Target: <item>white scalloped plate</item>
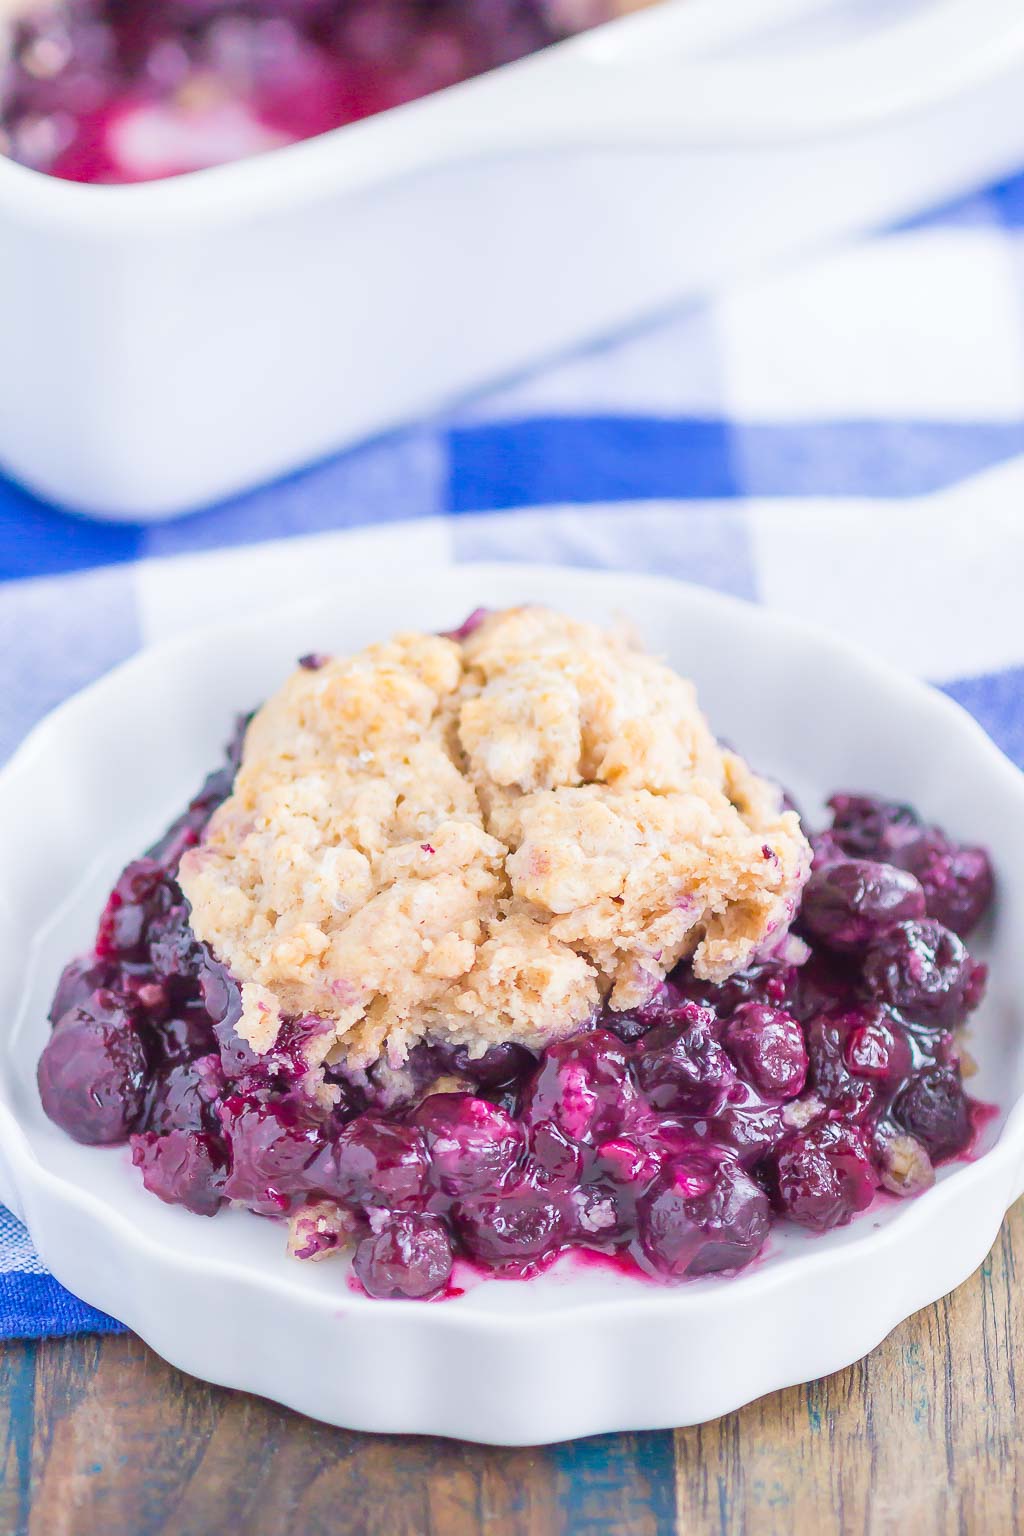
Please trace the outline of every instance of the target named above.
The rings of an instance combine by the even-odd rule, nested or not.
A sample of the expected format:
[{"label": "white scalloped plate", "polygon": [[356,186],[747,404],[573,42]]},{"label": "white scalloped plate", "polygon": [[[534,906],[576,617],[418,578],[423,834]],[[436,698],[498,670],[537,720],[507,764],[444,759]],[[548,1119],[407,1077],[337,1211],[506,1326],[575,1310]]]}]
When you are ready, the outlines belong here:
[{"label": "white scalloped plate", "polygon": [[[0,1002],[12,1028],[0,1061],[0,1197],[26,1220],[43,1260],[69,1289],[124,1321],[173,1364],[211,1381],[259,1393],[326,1421],[360,1430],[433,1433],[501,1444],[543,1443],[598,1432],[676,1426],[714,1418],[770,1390],[823,1375],[862,1357],[902,1319],[960,1284],[983,1259],[1024,1179],[1024,1049],[1020,1005],[1024,984],[1024,778],[954,703],[825,634],[730,598],[654,578],[503,564],[364,578],[350,591],[184,637],[138,656],[60,708],[34,731],[0,778]],[[203,1220],[146,1195],[123,1149],[80,1148],[42,1116],[33,1079],[49,997],[64,959],[89,944],[102,898],[123,863],[153,839],[217,760],[233,715],[264,698],[306,650],[349,650],[400,627],[449,628],[474,607],[538,600],[599,621],[623,613],[683,672],[694,677],[715,729],[787,785],[812,815],[833,788],[866,788],[909,801],[953,831],[993,849],[999,878],[998,914],[984,945],[993,980],[972,1041],[981,1070],[971,1089],[1000,1106],[978,1160],[942,1170],[935,1189],[909,1204],[890,1202],[827,1237],[776,1231],[766,1256],[742,1275],[663,1287],[569,1260],[532,1283],[487,1280],[440,1304],[378,1302],[350,1291],[343,1261],[301,1266],[285,1256],[283,1227],[236,1210]]]}]

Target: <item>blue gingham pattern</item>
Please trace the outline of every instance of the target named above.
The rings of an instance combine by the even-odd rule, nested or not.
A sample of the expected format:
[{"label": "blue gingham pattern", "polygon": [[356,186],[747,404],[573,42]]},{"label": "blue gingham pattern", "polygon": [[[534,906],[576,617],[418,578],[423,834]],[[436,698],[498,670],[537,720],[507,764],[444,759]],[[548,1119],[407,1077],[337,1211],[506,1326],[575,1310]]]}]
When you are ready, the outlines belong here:
[{"label": "blue gingham pattern", "polygon": [[[509,559],[667,572],[822,622],[940,685],[973,712],[1002,748],[1024,766],[1024,632],[1019,593],[1024,570],[1024,180],[1022,176],[925,218],[676,313],[477,398],[445,417],[374,442],[285,481],[188,519],[145,527],[105,525],[64,517],[0,480],[0,760],[47,710],[141,646],[223,614],[243,577],[250,603],[328,587],[367,563],[419,564]],[[45,1272],[20,1224],[0,1209],[0,1337],[120,1327],[71,1297]]]}]

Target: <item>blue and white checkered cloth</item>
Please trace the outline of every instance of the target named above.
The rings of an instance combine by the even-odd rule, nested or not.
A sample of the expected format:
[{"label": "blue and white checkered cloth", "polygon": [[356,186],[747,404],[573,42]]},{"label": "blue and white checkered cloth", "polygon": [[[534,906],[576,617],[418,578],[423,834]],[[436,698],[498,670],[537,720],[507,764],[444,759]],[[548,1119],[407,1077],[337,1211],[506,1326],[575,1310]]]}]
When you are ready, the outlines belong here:
[{"label": "blue and white checkered cloth", "polygon": [[[671,573],[823,622],[942,686],[974,713],[1009,756],[1024,761],[1024,175],[932,216],[671,315],[474,400],[453,414],[380,440],[268,488],[188,519],[145,527],[105,525],[64,517],[0,480],[0,761],[50,707],[143,645],[222,615],[243,577],[250,601],[325,588],[363,564],[513,559]],[[0,1209],[0,1336],[26,1336],[120,1327],[65,1292],[43,1269],[22,1227]]]}]

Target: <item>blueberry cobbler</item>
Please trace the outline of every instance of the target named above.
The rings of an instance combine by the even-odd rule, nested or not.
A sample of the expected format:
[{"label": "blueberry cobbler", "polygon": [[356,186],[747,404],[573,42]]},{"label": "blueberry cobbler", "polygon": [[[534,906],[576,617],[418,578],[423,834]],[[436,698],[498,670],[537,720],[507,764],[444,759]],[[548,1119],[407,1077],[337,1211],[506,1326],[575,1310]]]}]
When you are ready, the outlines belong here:
[{"label": "blueberry cobbler", "polygon": [[164,177],[236,159],[319,134],[453,85],[645,4],[650,0],[0,0],[0,153],[52,175],[80,182],[128,183]]},{"label": "blueberry cobbler", "polygon": [[712,736],[689,683],[617,632],[532,607],[477,615],[450,635],[404,633],[349,658],[312,655],[241,729],[226,762],[150,852],[125,868],[104,909],[93,951],[68,965],[57,990],[38,1080],[46,1113],[79,1142],[124,1143],[151,1193],[206,1217],[231,1204],[288,1223],[290,1252],[306,1261],[348,1251],[356,1280],[373,1297],[436,1297],[451,1289],[452,1263],[528,1277],[568,1249],[586,1250],[663,1281],[738,1269],[757,1257],[776,1221],[823,1231],[847,1222],[882,1192],[908,1198],[930,1187],[938,1164],[969,1151],[979,1108],[965,1096],[962,1028],[984,993],[985,971],[963,944],[991,903],[994,882],[986,853],[956,843],[905,806],[847,792],[833,796],[831,825],[808,840],[784,795]]}]

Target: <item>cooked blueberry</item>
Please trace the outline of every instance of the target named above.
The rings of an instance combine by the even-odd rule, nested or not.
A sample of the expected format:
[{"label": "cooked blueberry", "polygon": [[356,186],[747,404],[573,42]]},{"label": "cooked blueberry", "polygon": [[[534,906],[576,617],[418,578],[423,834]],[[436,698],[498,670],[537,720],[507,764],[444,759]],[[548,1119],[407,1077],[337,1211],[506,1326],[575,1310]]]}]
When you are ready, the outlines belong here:
[{"label": "cooked blueberry", "polygon": [[618,1137],[603,1143],[596,1149],[595,1166],[600,1175],[618,1184],[629,1185],[640,1188],[650,1183],[660,1170],[661,1161],[654,1148],[640,1141],[627,1137]]},{"label": "cooked blueberry", "polygon": [[241,736],[236,733],[228,747],[229,763],[208,775],[197,795],[193,798],[185,812],[175,820],[163,835],[147,852],[146,858],[160,864],[172,878],[176,873],[184,850],[198,845],[203,830],[214,810],[230,793],[238,765],[241,747]]},{"label": "cooked blueberry", "polygon": [[956,1028],[979,1001],[984,985],[984,970],[973,962],[960,939],[933,919],[902,923],[869,948],[862,971],[870,996],[906,1014],[914,1022],[947,1029]]},{"label": "cooked blueberry", "polygon": [[102,958],[117,957],[122,959],[139,960],[145,958],[144,943],[148,927],[156,918],[164,915],[173,903],[173,895],[164,868],[152,859],[144,858],[129,864],[122,873],[110,896],[100,921],[96,946],[96,954]]},{"label": "cooked blueberry", "polygon": [[111,989],[117,973],[116,968],[110,961],[98,961],[92,954],[75,959],[67,965],[61,975],[48,1016],[53,1025],[72,1008],[87,1005],[97,991]]},{"label": "cooked blueberry", "polygon": [[443,1290],[451,1274],[452,1254],[449,1238],[443,1223],[434,1216],[412,1213],[400,1213],[391,1216],[380,1230],[363,1239],[356,1250],[353,1261],[355,1274],[368,1294],[380,1298],[430,1298]]},{"label": "cooked blueberry", "polygon": [[199,976],[199,987],[203,1005],[213,1024],[229,1023],[233,1025],[241,1015],[242,1008],[240,987],[226,966],[216,961],[205,950]]},{"label": "cooked blueberry", "polygon": [[241,1202],[260,1215],[278,1216],[287,1213],[310,1189],[322,1187],[310,1169],[326,1144],[326,1128],[322,1122],[309,1116],[291,1102],[269,1105],[234,1096],[223,1101],[221,1116],[223,1128],[231,1149],[231,1171],[224,1190],[226,1198]]},{"label": "cooked blueberry", "polygon": [[144,1104],[148,1064],[143,1043],[132,1018],[112,1004],[100,1014],[81,1007],[72,1008],[58,1021],[40,1057],[36,1076],[42,1103],[46,1114],[76,1140],[90,1145],[123,1142],[138,1123]]},{"label": "cooked blueberry", "polygon": [[646,1022],[641,1012],[638,1010],[629,1012],[607,1012],[602,1020],[603,1027],[625,1044],[632,1044],[643,1037],[653,1025],[653,1021]]},{"label": "cooked blueberry", "polygon": [[732,1150],[743,1168],[754,1169],[762,1159],[785,1135],[786,1127],[779,1107],[750,1108],[728,1105],[712,1121],[710,1129],[715,1142]]},{"label": "cooked blueberry", "polygon": [[524,1047],[513,1043],[503,1043],[489,1048],[480,1056],[471,1056],[466,1046],[443,1045],[435,1047],[435,1053],[441,1067],[444,1071],[464,1077],[485,1090],[520,1081],[536,1067],[537,1057]]},{"label": "cooked blueberry", "polygon": [[802,927],[817,940],[835,949],[850,951],[861,951],[902,921],[921,919],[925,916],[925,895],[917,880],[905,870],[866,860],[842,860],[814,870],[804,890],[800,910]]},{"label": "cooked blueberry", "polygon": [[897,854],[898,862],[916,877],[923,888],[928,915],[965,939],[976,926],[990,907],[994,894],[994,880],[991,862],[983,848],[956,845],[935,828],[931,828]]},{"label": "cooked blueberry", "polygon": [[781,1010],[754,1003],[740,1005],[726,1024],[724,1036],[725,1045],[742,1076],[767,1098],[786,1099],[800,1093],[807,1075],[808,1061],[803,1032],[795,1019]]},{"label": "cooked blueberry", "polygon": [[896,1100],[893,1110],[894,1120],[925,1147],[933,1162],[956,1155],[966,1148],[971,1139],[972,1129],[968,1104],[957,1072],[950,1068],[938,1068],[918,1073]]},{"label": "cooked blueberry", "polygon": [[671,1022],[678,1017],[680,1008],[685,1006],[690,1000],[674,981],[663,981],[646,1002],[629,1011],[621,1012],[606,1008],[602,1015],[602,1025],[626,1044],[632,1044],[657,1025]]},{"label": "cooked blueberry", "polygon": [[843,860],[848,856],[830,829],[811,833],[807,837],[812,850],[812,869],[816,871],[824,868],[835,862]]},{"label": "cooked blueberry", "polygon": [[910,1067],[910,1049],[905,1033],[879,1008],[855,1021],[846,1036],[843,1048],[844,1061],[851,1073],[863,1077],[890,1080],[905,1073]]},{"label": "cooked blueberry", "polygon": [[836,794],[827,802],[833,813],[832,838],[847,855],[854,858],[885,859],[896,849],[915,837],[920,824],[917,814],[910,806],[876,797],[851,794]]},{"label": "cooked blueberry", "polygon": [[227,1163],[225,1148],[217,1136],[192,1130],[173,1129],[164,1135],[148,1131],[131,1137],[133,1163],[141,1169],[144,1186],[166,1203],[181,1205],[199,1215],[213,1216],[223,1203]]},{"label": "cooked blueberry", "polygon": [[674,979],[688,1001],[712,1008],[719,1018],[727,1018],[737,1007],[749,1002],[775,1007],[787,1008],[791,994],[799,975],[798,968],[789,963],[774,960],[758,962],[739,971],[719,983],[698,980],[690,971],[678,973]]},{"label": "cooked blueberry", "polygon": [[735,1067],[719,1041],[719,1028],[712,1011],[690,1003],[679,1011],[679,1022],[657,1026],[648,1033],[636,1048],[635,1071],[642,1090],[654,1109],[696,1115],[713,1115],[723,1107],[736,1077]]},{"label": "cooked blueberry", "polygon": [[591,1030],[549,1046],[525,1098],[525,1113],[532,1122],[553,1121],[566,1135],[576,1140],[589,1142],[610,1136],[626,1127],[637,1105],[637,1093],[629,1071],[627,1053],[621,1041],[607,1030]]},{"label": "cooked blueberry", "polygon": [[565,1134],[555,1122],[547,1120],[530,1125],[528,1141],[529,1155],[525,1174],[539,1184],[563,1183],[572,1184],[578,1180],[583,1164],[583,1148],[574,1140]]},{"label": "cooked blueberry", "polygon": [[394,1123],[367,1112],[349,1122],[318,1158],[311,1174],[314,1185],[324,1193],[347,1204],[394,1209],[420,1201],[425,1196],[428,1176],[428,1157],[426,1139],[418,1128]]},{"label": "cooked blueberry", "polygon": [[785,1008],[803,1025],[823,1012],[840,1011],[858,999],[862,991],[861,958],[820,946],[812,947],[810,956],[800,969],[798,977],[791,990],[791,997]]},{"label": "cooked blueberry", "polygon": [[537,1057],[523,1046],[507,1042],[490,1048],[477,1058],[468,1055],[463,1065],[455,1070],[463,1071],[470,1080],[485,1088],[489,1088],[520,1081],[536,1067]]},{"label": "cooked blueberry", "polygon": [[156,917],[149,923],[146,936],[150,967],[159,980],[173,984],[195,983],[203,960],[203,954],[189,927],[187,907],[179,903]]},{"label": "cooked blueberry", "polygon": [[[167,986],[144,966],[124,968],[119,974],[118,980],[126,998],[139,1015],[140,1027],[162,1034],[167,1026],[173,1027],[174,1021],[170,1020],[171,1000]],[[213,1039],[208,1020],[200,1005],[196,1005],[203,1016],[203,1027],[207,1038]],[[196,1010],[185,1000],[181,1014],[195,1015]],[[183,1021],[179,1019],[177,1023],[181,1025]]]},{"label": "cooked blueberry", "polygon": [[716,1161],[695,1157],[670,1164],[637,1203],[639,1241],[644,1254],[657,1271],[673,1279],[741,1267],[755,1257],[763,1245],[770,1225],[769,1201],[764,1193],[737,1164],[727,1158]]},{"label": "cooked blueberry", "polygon": [[147,1129],[159,1133],[166,1133],[172,1130],[218,1133],[221,1125],[215,1108],[225,1086],[219,1055],[210,1055],[187,1059],[159,1069],[153,1075],[149,1085],[143,1122]]},{"label": "cooked blueberry", "polygon": [[882,1011],[845,1011],[820,1015],[805,1027],[809,1063],[808,1084],[834,1110],[851,1119],[861,1120],[875,1106],[876,1090],[869,1078],[852,1071],[847,1059],[847,1043],[851,1034],[869,1018],[874,1018]]},{"label": "cooked blueberry", "polygon": [[448,1196],[458,1197],[486,1187],[498,1188],[518,1162],[524,1147],[523,1128],[500,1108],[484,1100],[460,1094],[433,1094],[424,1099],[413,1113],[413,1123],[425,1136],[434,1180]]},{"label": "cooked blueberry", "polygon": [[199,1004],[184,1007],[177,1013],[167,1017],[149,1018],[150,1034],[159,1056],[168,1062],[184,1061],[200,1055],[207,1055],[218,1050],[218,1040],[207,1013]]},{"label": "cooked blueberry", "polygon": [[471,1257],[490,1267],[529,1270],[565,1247],[574,1232],[574,1215],[564,1201],[546,1190],[524,1182],[506,1192],[471,1196],[457,1203],[452,1212],[460,1240]]},{"label": "cooked blueberry", "polygon": [[224,1072],[229,1079],[238,1079],[261,1066],[260,1058],[237,1032],[235,1027],[241,1015],[242,1008],[240,987],[227,968],[205,957],[200,969],[199,986],[203,1006],[211,1020],[221,1055]]},{"label": "cooked blueberry", "polygon": [[869,1159],[861,1143],[843,1127],[828,1123],[792,1134],[767,1158],[764,1167],[770,1193],[777,1210],[789,1219],[819,1232],[847,1223],[853,1215],[867,1207],[874,1195],[876,1179]]}]

